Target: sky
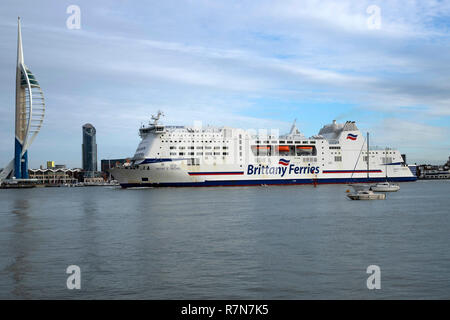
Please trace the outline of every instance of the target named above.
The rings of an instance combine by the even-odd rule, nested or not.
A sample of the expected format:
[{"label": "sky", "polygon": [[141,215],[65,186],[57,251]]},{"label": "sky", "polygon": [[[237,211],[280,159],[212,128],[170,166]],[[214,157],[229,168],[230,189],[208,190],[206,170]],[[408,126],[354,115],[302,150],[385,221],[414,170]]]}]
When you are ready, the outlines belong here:
[{"label": "sky", "polygon": [[[43,127],[29,150],[30,168],[37,168],[48,160],[71,167],[81,167],[82,124],[91,123],[97,128],[98,159],[132,157],[139,142],[138,128],[160,109],[165,113],[164,124],[191,125],[196,121],[202,121],[203,125],[228,126],[249,129],[279,129],[281,133],[288,131],[295,118],[300,131],[308,137],[317,134],[321,127],[335,119],[339,122],[355,121],[361,132],[370,132],[372,145],[394,147],[407,154],[408,163],[443,164],[450,155],[450,1],[374,0],[367,1],[265,0],[89,1],[36,1],[1,0],[0,7],[0,167],[4,166],[13,158],[14,138],[15,80],[17,33],[17,16],[21,17],[25,63],[38,79],[46,99],[46,114]],[[74,4],[80,8],[79,29],[74,28],[73,12],[66,9]]]}]

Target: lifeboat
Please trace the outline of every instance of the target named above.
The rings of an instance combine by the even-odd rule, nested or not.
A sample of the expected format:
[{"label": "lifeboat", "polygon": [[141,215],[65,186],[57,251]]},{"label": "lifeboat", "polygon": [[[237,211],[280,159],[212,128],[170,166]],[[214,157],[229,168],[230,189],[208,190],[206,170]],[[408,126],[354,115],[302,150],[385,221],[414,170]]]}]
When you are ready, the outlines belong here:
[{"label": "lifeboat", "polygon": [[297,146],[296,148],[298,152],[302,153],[311,154],[313,151],[313,147],[311,146]]},{"label": "lifeboat", "polygon": [[278,151],[289,152],[290,150],[289,146],[278,146],[277,149],[278,147]]}]

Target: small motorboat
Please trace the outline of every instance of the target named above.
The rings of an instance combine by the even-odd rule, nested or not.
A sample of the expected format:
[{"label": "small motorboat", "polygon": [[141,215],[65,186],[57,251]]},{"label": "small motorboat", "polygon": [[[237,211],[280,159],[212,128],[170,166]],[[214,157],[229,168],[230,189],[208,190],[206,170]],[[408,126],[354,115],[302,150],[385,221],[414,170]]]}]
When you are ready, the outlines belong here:
[{"label": "small motorboat", "polygon": [[390,183],[386,181],[387,182],[378,183],[370,187],[370,190],[377,192],[395,192],[399,190],[400,188],[400,186],[396,184],[390,184]]},{"label": "small motorboat", "polygon": [[352,193],[348,193],[346,196],[352,200],[383,200],[386,198],[386,194],[382,193],[375,193],[371,190],[360,190]]}]

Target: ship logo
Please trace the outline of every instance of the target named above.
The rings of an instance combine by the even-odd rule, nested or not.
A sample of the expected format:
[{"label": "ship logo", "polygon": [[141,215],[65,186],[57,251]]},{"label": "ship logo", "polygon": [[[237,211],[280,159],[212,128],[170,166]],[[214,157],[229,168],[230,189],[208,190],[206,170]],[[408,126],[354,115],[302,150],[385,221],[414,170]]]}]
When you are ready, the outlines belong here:
[{"label": "ship logo", "polygon": [[286,166],[289,165],[290,161],[291,160],[282,159],[282,157],[279,161],[279,164]]},{"label": "ship logo", "polygon": [[357,135],[352,134],[348,134],[346,139],[348,139],[353,140],[353,141],[357,139]]}]

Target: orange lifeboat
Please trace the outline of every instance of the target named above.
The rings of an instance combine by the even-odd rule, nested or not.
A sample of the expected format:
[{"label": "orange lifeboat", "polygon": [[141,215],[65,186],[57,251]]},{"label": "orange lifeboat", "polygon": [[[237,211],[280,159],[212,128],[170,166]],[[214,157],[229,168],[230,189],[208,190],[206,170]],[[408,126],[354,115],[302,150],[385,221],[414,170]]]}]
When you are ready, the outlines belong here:
[{"label": "orange lifeboat", "polygon": [[278,146],[278,151],[290,152],[288,151],[290,150],[289,146]]},{"label": "orange lifeboat", "polygon": [[295,148],[299,149],[304,150],[311,150],[314,148],[311,146],[298,146]]}]

